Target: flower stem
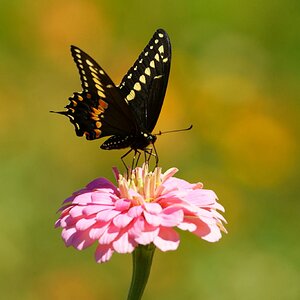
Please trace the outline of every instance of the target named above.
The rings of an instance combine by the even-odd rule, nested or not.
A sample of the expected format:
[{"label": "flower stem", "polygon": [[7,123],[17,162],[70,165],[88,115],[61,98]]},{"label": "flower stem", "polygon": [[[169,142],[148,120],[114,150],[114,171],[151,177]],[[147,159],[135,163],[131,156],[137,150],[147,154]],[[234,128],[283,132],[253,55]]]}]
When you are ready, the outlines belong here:
[{"label": "flower stem", "polygon": [[131,284],[127,300],[138,300],[142,299],[143,292],[147,283],[151,268],[153,256],[156,247],[152,244],[146,246],[140,245],[134,250],[133,255],[133,271]]}]

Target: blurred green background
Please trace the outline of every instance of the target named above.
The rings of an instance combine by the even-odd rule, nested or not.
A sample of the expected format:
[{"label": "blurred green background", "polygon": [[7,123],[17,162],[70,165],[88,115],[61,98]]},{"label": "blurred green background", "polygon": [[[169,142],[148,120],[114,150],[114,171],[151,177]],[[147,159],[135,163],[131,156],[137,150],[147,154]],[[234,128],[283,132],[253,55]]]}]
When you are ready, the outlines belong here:
[{"label": "blurred green background", "polygon": [[176,175],[192,182],[201,181],[208,189],[213,189],[226,209],[227,228],[229,232],[218,243],[210,244],[184,232],[179,249],[174,252],[156,252],[149,282],[143,299],[209,299],[300,299],[299,187],[299,158],[298,154],[300,82],[300,2],[296,0],[236,1],[232,0],[138,1],[95,1],[73,0],[59,1],[2,0],[0,6],[0,87],[1,185],[2,197],[0,215],[1,240],[0,253],[0,299],[48,300],[53,299],[125,299],[131,276],[131,256],[115,254],[109,263],[101,265],[94,263],[94,248],[81,252],[66,248],[60,237],[60,229],[54,229],[56,213],[63,199],[96,177],[105,176],[113,180],[111,165],[122,166],[119,157],[125,152],[100,150],[99,146],[104,140],[90,142],[76,136],[73,127],[66,118],[51,114],[48,110],[60,110],[68,103],[67,98],[75,91],[80,91],[79,76],[69,52],[70,44],[77,45],[96,59],[117,84],[122,78],[157,28],[162,27],[169,33],[173,48],[173,58],[169,85],[162,112],[155,131],[183,128],[193,123],[194,129],[189,132],[160,136],[156,144],[160,157],[160,165],[165,169],[175,165],[181,171]]}]

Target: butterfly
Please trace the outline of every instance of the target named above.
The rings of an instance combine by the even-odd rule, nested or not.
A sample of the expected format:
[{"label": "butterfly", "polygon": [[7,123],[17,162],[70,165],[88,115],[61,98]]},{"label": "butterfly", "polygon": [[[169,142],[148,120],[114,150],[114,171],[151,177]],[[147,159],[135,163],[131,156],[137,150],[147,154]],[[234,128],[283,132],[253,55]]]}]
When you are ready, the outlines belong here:
[{"label": "butterfly", "polygon": [[[66,111],[55,112],[68,117],[74,126],[77,136],[85,136],[87,140],[92,140],[110,136],[99,148],[107,150],[129,148],[131,149],[121,157],[122,161],[124,157],[132,151],[140,154],[140,150],[155,156],[157,165],[158,157],[154,145],[157,137],[152,132],[157,122],[163,104],[168,82],[171,60],[171,44],[167,33],[162,29],[158,29],[130,69],[121,81],[120,85],[116,85],[96,61],[82,50],[75,46],[71,46],[71,53],[80,75],[83,92],[76,92],[69,98],[70,102],[66,107]],[[148,150],[148,145],[153,145],[155,154]]]}]

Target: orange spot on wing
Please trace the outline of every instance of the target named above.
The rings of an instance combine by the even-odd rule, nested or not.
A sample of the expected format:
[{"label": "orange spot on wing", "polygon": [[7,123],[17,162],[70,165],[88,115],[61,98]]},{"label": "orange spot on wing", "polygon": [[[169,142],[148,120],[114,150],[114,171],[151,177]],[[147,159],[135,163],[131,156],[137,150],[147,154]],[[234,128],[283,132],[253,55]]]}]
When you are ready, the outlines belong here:
[{"label": "orange spot on wing", "polygon": [[95,135],[96,133],[96,138],[99,138],[101,134],[101,130],[97,129],[94,129]]},{"label": "orange spot on wing", "polygon": [[98,115],[100,114],[105,110],[101,109],[101,107],[97,107],[99,108],[97,109],[93,107],[92,106],[92,110],[95,115]]},{"label": "orange spot on wing", "polygon": [[99,99],[99,106],[105,109],[109,108],[108,107],[108,103],[101,99]]}]

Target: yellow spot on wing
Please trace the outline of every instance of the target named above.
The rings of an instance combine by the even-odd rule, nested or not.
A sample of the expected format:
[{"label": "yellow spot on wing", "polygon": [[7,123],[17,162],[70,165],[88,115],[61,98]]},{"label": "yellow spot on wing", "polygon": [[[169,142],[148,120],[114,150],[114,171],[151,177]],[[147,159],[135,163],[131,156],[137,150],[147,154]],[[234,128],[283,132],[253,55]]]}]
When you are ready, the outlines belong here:
[{"label": "yellow spot on wing", "polygon": [[156,54],[154,58],[158,61],[160,60],[158,59],[160,59],[158,54]]},{"label": "yellow spot on wing", "polygon": [[134,99],[135,98],[135,94],[134,90],[131,90],[129,94],[128,94],[126,98],[128,102],[129,101],[130,101]]},{"label": "yellow spot on wing", "polygon": [[158,49],[158,50],[160,53],[164,53],[164,47],[162,44]]},{"label": "yellow spot on wing", "polygon": [[98,90],[102,92],[104,92],[104,89],[98,84],[95,85]]},{"label": "yellow spot on wing", "polygon": [[150,63],[150,67],[155,68],[155,64],[153,59]]},{"label": "yellow spot on wing", "polygon": [[140,91],[141,89],[141,84],[138,82],[136,82],[133,88],[135,89],[133,90]]},{"label": "yellow spot on wing", "polygon": [[148,66],[145,70],[145,74],[149,76],[151,76],[151,72],[149,67]]},{"label": "yellow spot on wing", "polygon": [[91,72],[92,76],[97,79],[99,79],[98,75],[95,73]]},{"label": "yellow spot on wing", "polygon": [[92,72],[97,73],[96,69],[95,69],[91,66],[89,66],[89,68],[91,71]]},{"label": "yellow spot on wing", "polygon": [[96,84],[101,85],[101,82],[95,77],[93,77],[93,80]]},{"label": "yellow spot on wing", "polygon": [[87,59],[86,58],[86,62],[89,66],[93,66],[93,63],[91,62]]},{"label": "yellow spot on wing", "polygon": [[97,92],[100,97],[105,98],[106,98],[105,94],[100,90],[98,88]]},{"label": "yellow spot on wing", "polygon": [[139,79],[140,82],[144,84],[146,83],[146,79],[144,75],[141,75]]}]

